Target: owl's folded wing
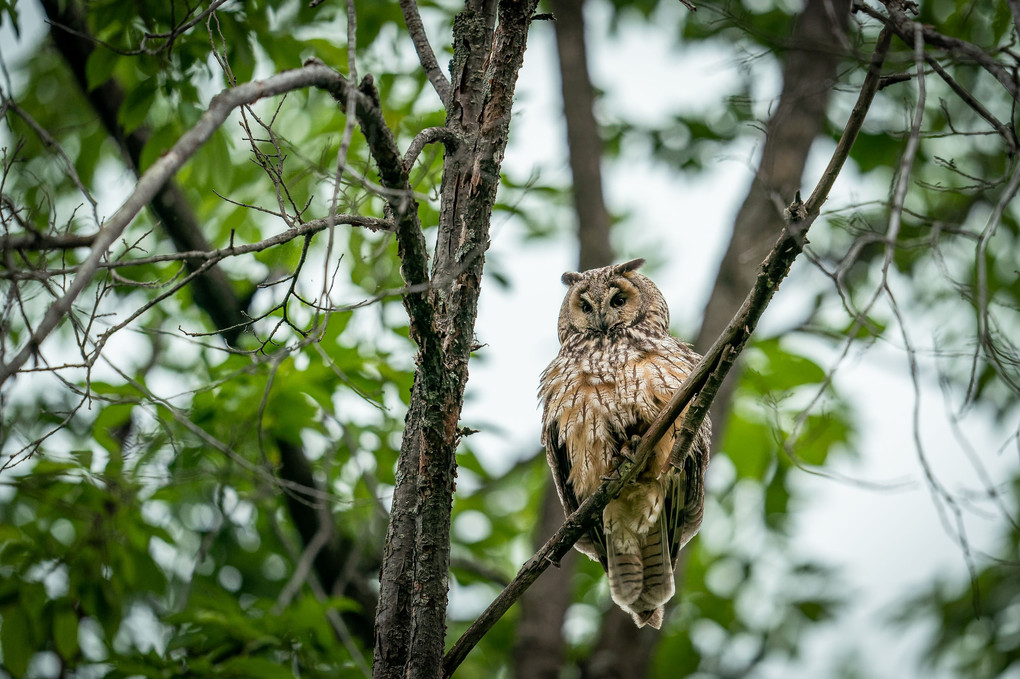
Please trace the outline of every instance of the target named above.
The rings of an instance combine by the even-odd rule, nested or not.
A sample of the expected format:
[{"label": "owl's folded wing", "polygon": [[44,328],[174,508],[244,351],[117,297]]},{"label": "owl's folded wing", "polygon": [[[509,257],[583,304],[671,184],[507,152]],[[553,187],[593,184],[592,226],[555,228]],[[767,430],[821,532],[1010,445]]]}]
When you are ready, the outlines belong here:
[{"label": "owl's folded wing", "polygon": [[[569,481],[569,477],[571,466],[568,454],[558,435],[558,426],[552,422],[544,433],[544,440],[547,459],[560,500],[566,516],[576,511],[580,504]],[[574,547],[590,558],[601,563],[603,568],[607,567],[603,521],[600,515],[588,533],[579,539]]]}]

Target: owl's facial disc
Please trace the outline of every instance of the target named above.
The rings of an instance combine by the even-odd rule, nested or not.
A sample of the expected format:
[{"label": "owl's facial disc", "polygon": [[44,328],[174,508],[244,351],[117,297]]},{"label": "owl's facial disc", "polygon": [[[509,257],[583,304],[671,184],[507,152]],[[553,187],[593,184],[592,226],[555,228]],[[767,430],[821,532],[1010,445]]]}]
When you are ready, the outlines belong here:
[{"label": "owl's facial disc", "polygon": [[607,284],[598,284],[578,288],[574,293],[571,308],[571,316],[575,330],[589,334],[606,335],[617,328],[632,325],[637,319],[640,309],[639,292],[635,285],[624,277],[620,277]]}]

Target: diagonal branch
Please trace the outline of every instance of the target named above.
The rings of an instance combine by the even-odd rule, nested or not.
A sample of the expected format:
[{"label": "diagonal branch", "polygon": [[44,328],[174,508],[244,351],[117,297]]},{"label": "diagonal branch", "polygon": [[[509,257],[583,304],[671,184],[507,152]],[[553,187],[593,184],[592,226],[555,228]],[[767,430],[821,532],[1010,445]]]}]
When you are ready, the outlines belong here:
[{"label": "diagonal branch", "polygon": [[338,73],[321,64],[310,64],[298,69],[282,72],[264,80],[253,81],[224,91],[214,97],[207,110],[196,124],[189,130],[141,176],[131,193],[121,206],[99,231],[89,255],[82,263],[64,295],[50,306],[35,330],[10,362],[0,366],[0,386],[22,367],[38,350],[41,344],[70,312],[75,300],[92,280],[107,252],[137,215],[153,198],[166,182],[184,165],[224,122],[233,109],[268,97],[311,86],[345,89],[347,84]]},{"label": "diagonal branch", "polygon": [[901,8],[903,0],[882,0],[889,15],[885,15],[859,0],[855,0],[854,9],[862,12],[882,22],[885,26],[889,27],[908,45],[913,46],[915,30],[920,27],[925,43],[952,55],[957,58],[975,63],[997,79],[1014,100],[1020,101],[1020,83],[1008,69],[988,52],[977,45],[961,39],[939,33],[932,26],[911,20]]},{"label": "diagonal branch", "polygon": [[1009,155],[1015,155],[1020,147],[1015,130],[1000,121],[979,101],[953,78],[937,60],[929,55],[925,55],[925,60],[952,90],[972,109],[982,118],[992,126],[1005,141]]},{"label": "diagonal branch", "polygon": [[881,69],[890,41],[890,31],[885,28],[879,38],[860,95],[827,169],[806,204],[802,203],[799,196],[786,212],[787,226],[760,268],[753,287],[726,329],[696,366],[667,405],[646,431],[635,451],[633,462],[625,460],[614,477],[609,479],[570,516],[556,533],[521,569],[514,579],[456,642],[443,659],[444,677],[450,677],[469,652],[520,596],[551,563],[556,563],[590,527],[604,508],[646,465],[656,444],[686,408],[672,462],[681,465],[722,381],[752,333],[760,316],[767,307],[805,242],[804,235],[817,216],[839,171],[847,157],[878,87]]},{"label": "diagonal branch", "polygon": [[439,65],[437,59],[426,34],[415,0],[400,0],[400,4],[404,17],[406,26],[412,40],[420,62],[427,76],[445,107],[449,105],[451,84]]}]

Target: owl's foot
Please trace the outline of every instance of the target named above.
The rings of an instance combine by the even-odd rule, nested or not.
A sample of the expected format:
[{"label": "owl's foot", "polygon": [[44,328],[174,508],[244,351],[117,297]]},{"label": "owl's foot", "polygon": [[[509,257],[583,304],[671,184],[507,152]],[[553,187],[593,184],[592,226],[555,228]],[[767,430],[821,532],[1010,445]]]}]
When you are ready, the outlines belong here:
[{"label": "owl's foot", "polygon": [[614,471],[618,472],[625,462],[633,464],[636,460],[636,453],[641,441],[641,437],[636,435],[631,437],[629,441],[620,446],[617,463]]}]

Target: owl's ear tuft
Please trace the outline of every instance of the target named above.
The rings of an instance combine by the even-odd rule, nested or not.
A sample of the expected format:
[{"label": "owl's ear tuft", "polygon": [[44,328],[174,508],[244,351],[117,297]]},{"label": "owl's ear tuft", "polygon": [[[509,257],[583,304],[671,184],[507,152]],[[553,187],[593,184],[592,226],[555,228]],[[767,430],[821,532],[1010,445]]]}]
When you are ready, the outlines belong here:
[{"label": "owl's ear tuft", "polygon": [[637,258],[614,266],[612,271],[616,274],[621,274],[633,271],[639,268],[645,263],[645,259],[641,258]]},{"label": "owl's ear tuft", "polygon": [[581,273],[568,271],[562,274],[561,279],[564,285],[570,286],[579,281],[582,277]]}]

